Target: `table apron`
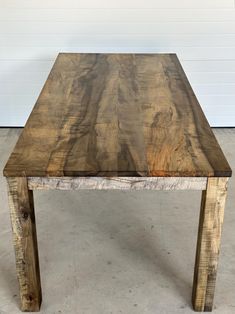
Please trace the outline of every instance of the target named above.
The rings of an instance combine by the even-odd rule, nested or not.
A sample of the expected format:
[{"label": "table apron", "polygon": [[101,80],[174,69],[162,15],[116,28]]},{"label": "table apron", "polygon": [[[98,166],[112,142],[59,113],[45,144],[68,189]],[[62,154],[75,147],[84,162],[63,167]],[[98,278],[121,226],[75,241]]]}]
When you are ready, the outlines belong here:
[{"label": "table apron", "polygon": [[28,177],[28,188],[31,190],[43,190],[41,189],[50,190],[84,190],[82,189],[89,190],[206,190],[207,182],[207,177]]}]

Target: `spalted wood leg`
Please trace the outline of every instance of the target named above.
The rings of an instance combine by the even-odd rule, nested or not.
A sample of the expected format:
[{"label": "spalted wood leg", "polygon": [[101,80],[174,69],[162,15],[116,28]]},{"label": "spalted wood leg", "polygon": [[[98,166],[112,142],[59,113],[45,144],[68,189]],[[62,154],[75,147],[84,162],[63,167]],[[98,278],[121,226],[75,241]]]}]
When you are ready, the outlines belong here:
[{"label": "spalted wood leg", "polygon": [[223,224],[224,210],[227,191],[227,184],[228,178],[208,178],[207,189],[202,192],[202,197],[197,246],[194,276],[192,300],[194,311],[212,311],[215,286],[220,244],[222,224]]},{"label": "spalted wood leg", "polygon": [[33,199],[33,192],[28,189],[27,178],[22,177],[18,178],[8,178],[9,203],[12,226],[14,246],[15,250],[17,274],[20,288],[21,308],[22,311],[39,311],[41,303],[41,292],[40,275],[38,254],[35,219]]}]

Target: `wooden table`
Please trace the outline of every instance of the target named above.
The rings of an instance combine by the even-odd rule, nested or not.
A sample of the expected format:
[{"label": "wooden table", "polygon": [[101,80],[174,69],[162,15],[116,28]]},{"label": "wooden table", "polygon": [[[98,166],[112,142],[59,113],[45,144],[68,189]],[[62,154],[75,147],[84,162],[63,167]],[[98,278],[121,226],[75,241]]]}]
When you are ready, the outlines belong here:
[{"label": "wooden table", "polygon": [[212,309],[220,242],[228,179],[231,175],[231,170],[209,125],[175,54],[80,54],[60,53],[21,135],[4,169],[4,174],[7,178],[9,191],[9,200],[16,258],[17,273],[20,287],[21,305],[22,311],[39,311],[41,302],[41,290],[39,264],[33,198],[33,189],[45,189],[75,190],[82,189],[101,189],[202,190],[202,197],[192,297],[193,306],[196,311],[208,311]]}]

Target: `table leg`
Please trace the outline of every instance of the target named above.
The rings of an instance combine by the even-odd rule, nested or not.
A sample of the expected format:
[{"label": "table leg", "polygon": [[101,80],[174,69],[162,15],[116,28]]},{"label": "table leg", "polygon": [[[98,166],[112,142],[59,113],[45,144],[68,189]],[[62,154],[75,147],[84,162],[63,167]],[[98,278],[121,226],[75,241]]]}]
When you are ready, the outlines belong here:
[{"label": "table leg", "polygon": [[12,227],[14,247],[15,248],[16,264],[17,274],[20,288],[21,308],[22,311],[39,311],[41,303],[41,292],[40,275],[38,253],[37,243],[36,228],[33,199],[33,192],[28,189],[27,178],[23,177],[19,177],[17,178],[8,178],[9,203]]},{"label": "table leg", "polygon": [[222,224],[223,224],[224,210],[227,192],[227,184],[228,178],[208,178],[207,189],[202,192],[202,196],[197,245],[196,257],[194,275],[192,300],[194,311],[212,311],[215,286],[220,244]]}]

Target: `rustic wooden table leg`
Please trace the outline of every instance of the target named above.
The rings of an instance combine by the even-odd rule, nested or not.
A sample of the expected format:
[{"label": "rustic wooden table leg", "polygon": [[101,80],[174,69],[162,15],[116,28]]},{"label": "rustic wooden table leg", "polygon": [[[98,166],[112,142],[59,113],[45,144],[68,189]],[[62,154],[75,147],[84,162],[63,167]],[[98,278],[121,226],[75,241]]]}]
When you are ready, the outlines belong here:
[{"label": "rustic wooden table leg", "polygon": [[39,311],[41,303],[41,292],[40,275],[38,254],[35,219],[33,199],[33,192],[28,189],[27,178],[23,177],[17,178],[8,178],[9,203],[12,226],[14,246],[15,250],[17,274],[20,288],[21,308],[22,311]]},{"label": "rustic wooden table leg", "polygon": [[227,184],[228,178],[224,178],[208,178],[207,189],[202,192],[202,197],[197,246],[195,266],[192,299],[193,307],[195,311],[212,311],[215,286],[220,244],[221,234],[227,190]]}]

